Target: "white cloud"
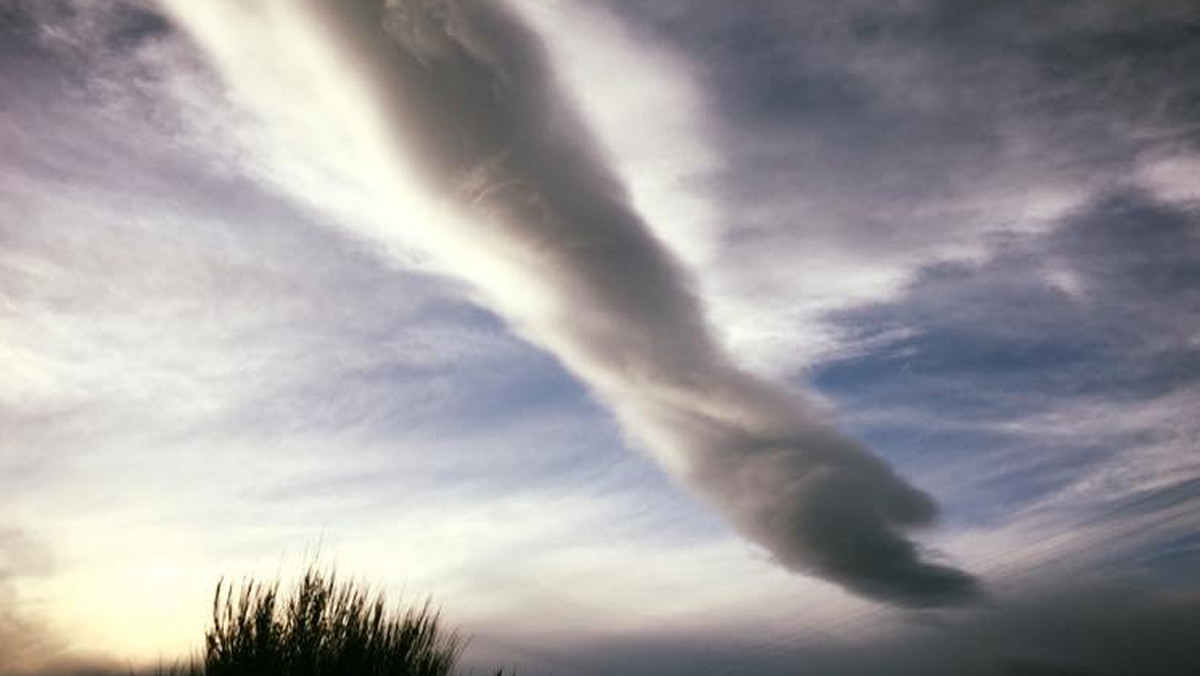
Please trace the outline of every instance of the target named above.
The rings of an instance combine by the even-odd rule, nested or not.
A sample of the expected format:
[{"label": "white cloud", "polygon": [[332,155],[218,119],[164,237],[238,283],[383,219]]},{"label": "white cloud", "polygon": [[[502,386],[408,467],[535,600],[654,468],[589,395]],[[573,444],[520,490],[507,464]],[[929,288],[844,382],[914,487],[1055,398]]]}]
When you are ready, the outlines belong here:
[{"label": "white cloud", "polygon": [[1144,162],[1139,169],[1139,178],[1143,181],[1162,199],[1169,202],[1195,202],[1200,201],[1200,176],[1200,155],[1185,153],[1160,155]]}]

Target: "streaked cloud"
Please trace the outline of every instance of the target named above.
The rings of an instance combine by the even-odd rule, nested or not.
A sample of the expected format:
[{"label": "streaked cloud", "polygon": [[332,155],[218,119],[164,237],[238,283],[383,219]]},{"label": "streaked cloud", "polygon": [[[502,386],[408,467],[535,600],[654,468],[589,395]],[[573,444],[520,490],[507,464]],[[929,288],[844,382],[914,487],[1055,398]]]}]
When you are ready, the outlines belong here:
[{"label": "streaked cloud", "polygon": [[[970,596],[970,578],[946,565],[922,563],[903,531],[932,522],[936,509],[931,498],[908,486],[879,461],[821,421],[813,409],[739,369],[708,332],[702,310],[682,270],[638,216],[563,96],[556,91],[536,37],[498,9],[474,4],[366,3],[340,8],[283,9],[264,4],[262,12],[300,15],[274,19],[286,26],[322,25],[324,31],[307,33],[304,44],[340,40],[324,49],[328,59],[341,59],[343,71],[361,73],[358,107],[378,107],[361,127],[362,141],[380,161],[407,167],[390,175],[415,174],[414,180],[462,215],[422,221],[422,229],[451,234],[432,237],[435,252],[449,269],[471,281],[530,340],[549,349],[615,410],[621,422],[655,452],[674,475],[720,509],[737,529],[766,548],[786,567],[818,574],[867,594],[918,604]],[[263,56],[278,60],[298,57],[281,44]],[[192,21],[204,41],[210,19]],[[241,64],[226,62],[232,78],[244,73]],[[330,117],[326,124],[335,131],[345,123]],[[223,25],[246,10],[231,9]]]}]

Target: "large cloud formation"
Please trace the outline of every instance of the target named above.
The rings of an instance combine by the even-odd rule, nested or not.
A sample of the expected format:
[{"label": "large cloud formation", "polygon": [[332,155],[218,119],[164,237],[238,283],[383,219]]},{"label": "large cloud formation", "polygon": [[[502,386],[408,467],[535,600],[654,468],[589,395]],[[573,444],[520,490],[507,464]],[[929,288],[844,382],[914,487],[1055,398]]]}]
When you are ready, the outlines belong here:
[{"label": "large cloud formation", "polygon": [[[363,99],[345,104],[371,106],[376,122],[365,136],[428,193],[451,205],[452,214],[423,223],[396,223],[394,227],[445,230],[446,238],[424,238],[448,269],[466,279],[527,338],[551,351],[613,409],[625,427],[678,479],[716,507],[742,534],[765,547],[784,567],[815,574],[862,594],[905,604],[922,605],[966,599],[977,591],[972,577],[949,566],[925,561],[905,532],[935,520],[937,505],[860,445],[836,432],[811,405],[739,368],[713,336],[686,274],[631,207],[619,179],[610,172],[579,118],[558,90],[536,37],[494,3],[451,0],[357,0],[353,2],[229,2],[220,10],[173,2],[174,13],[211,52],[227,74],[238,78],[237,50],[229,47],[232,21],[293,22],[338,62],[310,72],[313,81],[354,80]],[[282,48],[268,55],[274,60],[295,57]],[[329,118],[331,128],[350,121]],[[245,39],[267,39],[250,31]]]}]

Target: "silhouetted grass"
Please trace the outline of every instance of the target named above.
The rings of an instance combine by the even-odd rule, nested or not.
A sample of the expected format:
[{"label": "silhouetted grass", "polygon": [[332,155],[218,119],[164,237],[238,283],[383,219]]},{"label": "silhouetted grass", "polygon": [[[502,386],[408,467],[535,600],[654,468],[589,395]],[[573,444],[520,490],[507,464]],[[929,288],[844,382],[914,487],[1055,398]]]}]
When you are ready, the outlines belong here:
[{"label": "silhouetted grass", "polygon": [[445,676],[451,674],[466,642],[455,632],[442,629],[438,612],[428,601],[405,609],[389,608],[382,593],[374,593],[352,582],[343,581],[311,564],[288,597],[280,595],[278,582],[267,584],[251,579],[236,587],[222,580],[217,585],[212,608],[212,624],[206,633],[203,658],[188,665],[159,669],[156,676]]}]

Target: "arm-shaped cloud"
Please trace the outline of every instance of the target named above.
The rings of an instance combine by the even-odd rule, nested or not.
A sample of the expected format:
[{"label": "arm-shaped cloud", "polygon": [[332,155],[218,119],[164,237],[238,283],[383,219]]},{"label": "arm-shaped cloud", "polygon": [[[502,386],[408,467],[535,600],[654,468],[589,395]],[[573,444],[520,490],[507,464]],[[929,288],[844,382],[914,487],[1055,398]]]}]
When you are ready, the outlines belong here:
[{"label": "arm-shaped cloud", "polygon": [[[462,0],[367,0],[312,2],[257,3],[273,21],[299,12],[349,75],[362,79],[365,105],[375,107],[376,138],[397,164],[407,165],[428,194],[452,204],[459,217],[419,224],[420,229],[447,228],[455,244],[434,252],[451,270],[468,280],[527,338],[551,351],[613,409],[624,426],[680,481],[716,507],[743,535],[767,548],[779,563],[796,571],[816,574],[862,594],[914,606],[960,600],[976,592],[973,577],[952,568],[923,561],[903,531],[933,522],[936,504],[857,444],[841,436],[800,401],[739,369],[713,338],[686,275],[629,205],[629,200],[555,83],[537,39],[494,2]],[[224,19],[235,21],[252,16],[242,2],[229,2]],[[180,0],[175,13],[189,26],[190,9]]]}]

